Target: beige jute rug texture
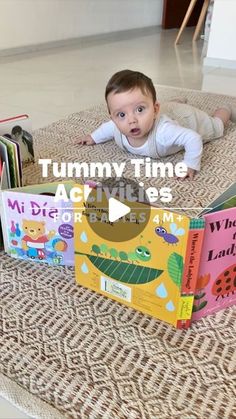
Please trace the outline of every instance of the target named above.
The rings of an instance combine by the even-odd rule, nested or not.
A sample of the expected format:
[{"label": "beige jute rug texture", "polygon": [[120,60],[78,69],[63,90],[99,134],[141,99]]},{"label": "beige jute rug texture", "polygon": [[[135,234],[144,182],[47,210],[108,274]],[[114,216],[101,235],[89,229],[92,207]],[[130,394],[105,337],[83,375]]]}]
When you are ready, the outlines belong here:
[{"label": "beige jute rug texture", "polygon": [[[55,267],[14,259],[1,252],[0,257],[0,372],[0,386],[1,394],[34,418],[129,419],[232,419],[236,417],[236,307],[232,307],[194,323],[189,330],[176,330],[171,326],[76,285],[73,268]],[[118,148],[113,141],[94,147],[73,146],[73,137],[90,132],[108,117],[105,106],[101,106],[74,114],[34,133],[36,158],[50,158],[55,162],[88,162],[126,162],[126,177],[133,178],[133,168],[130,164],[130,158],[134,158]],[[172,179],[147,179],[143,174],[139,179],[146,186],[170,186],[174,195],[170,206],[183,207],[193,207],[206,206],[236,180],[236,124],[229,123],[224,137],[205,146],[201,171],[193,182],[187,180],[182,182]],[[187,97],[189,103],[211,112],[223,103],[233,103],[236,107],[236,98],[188,90],[157,86],[157,94],[160,101],[178,97]],[[42,179],[40,166],[34,164],[25,168],[24,177],[25,184],[57,180],[52,175],[47,179]],[[180,153],[164,160],[176,163],[183,157]]]}]

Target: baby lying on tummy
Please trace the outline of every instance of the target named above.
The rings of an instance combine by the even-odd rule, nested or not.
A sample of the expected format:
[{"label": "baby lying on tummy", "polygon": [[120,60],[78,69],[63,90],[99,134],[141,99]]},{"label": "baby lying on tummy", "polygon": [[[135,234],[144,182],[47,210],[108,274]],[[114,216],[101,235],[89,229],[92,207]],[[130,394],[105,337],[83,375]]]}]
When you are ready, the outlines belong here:
[{"label": "baby lying on tummy", "polygon": [[111,120],[104,123],[97,129],[90,134],[75,140],[75,143],[87,145],[99,144],[114,139],[117,145],[130,153],[160,159],[184,149],[184,162],[187,167],[186,177],[193,179],[200,166],[204,143],[214,140],[223,136],[225,126],[229,120],[236,121],[236,110],[225,104],[216,110],[212,116],[201,110],[185,103],[181,103],[174,101],[168,102],[161,105],[157,102],[155,89],[151,79],[138,71],[124,70],[113,74],[106,87],[105,96]]}]

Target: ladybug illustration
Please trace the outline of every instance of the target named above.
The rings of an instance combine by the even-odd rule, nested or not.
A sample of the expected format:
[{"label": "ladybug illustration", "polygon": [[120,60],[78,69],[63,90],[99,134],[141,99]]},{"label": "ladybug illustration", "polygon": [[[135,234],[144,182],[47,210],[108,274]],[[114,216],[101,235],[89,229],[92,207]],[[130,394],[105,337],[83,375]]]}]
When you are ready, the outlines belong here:
[{"label": "ladybug illustration", "polygon": [[220,296],[223,298],[227,295],[228,297],[231,292],[233,295],[236,290],[236,264],[233,264],[225,269],[216,279],[213,285],[212,290],[213,295],[216,295],[216,302]]}]

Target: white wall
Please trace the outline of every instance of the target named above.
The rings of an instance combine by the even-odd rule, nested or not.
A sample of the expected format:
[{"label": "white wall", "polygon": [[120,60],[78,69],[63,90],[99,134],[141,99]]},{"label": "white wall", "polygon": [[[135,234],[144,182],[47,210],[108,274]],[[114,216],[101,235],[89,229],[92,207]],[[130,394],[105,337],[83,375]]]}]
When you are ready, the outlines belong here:
[{"label": "white wall", "polygon": [[215,0],[214,5],[209,41],[207,55],[204,61],[204,65],[211,66],[223,67],[232,68],[236,68],[236,49],[235,45],[236,35],[236,0]]},{"label": "white wall", "polygon": [[0,0],[0,50],[63,40],[85,36],[158,25],[161,25],[163,0]]}]

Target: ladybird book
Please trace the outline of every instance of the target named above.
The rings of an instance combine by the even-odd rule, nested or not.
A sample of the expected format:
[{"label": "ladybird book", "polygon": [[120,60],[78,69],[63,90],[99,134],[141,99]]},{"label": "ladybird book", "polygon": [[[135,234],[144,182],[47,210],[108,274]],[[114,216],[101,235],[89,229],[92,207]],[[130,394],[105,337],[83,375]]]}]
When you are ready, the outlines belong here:
[{"label": "ladybird book", "polygon": [[205,230],[201,255],[193,309],[192,320],[197,320],[236,303],[236,207],[218,211],[204,215],[205,223]]},{"label": "ladybird book", "polygon": [[[6,190],[2,190],[0,202],[2,231],[5,251],[12,257],[39,262],[45,262],[54,265],[74,265],[74,243],[73,210],[70,202],[64,202],[56,203],[54,197],[58,184],[45,184]],[[69,191],[71,184],[69,183],[65,186]]]},{"label": "ladybird book", "polygon": [[[74,209],[80,222],[75,222],[75,267],[77,283],[135,309],[167,322],[179,328],[185,328],[189,326],[192,312],[194,293],[197,277],[197,270],[203,235],[204,222],[200,220],[191,220],[187,216],[149,206],[149,218],[145,221],[147,205],[138,203],[138,210],[131,207],[131,212],[113,223],[109,219],[105,198],[100,202],[90,204],[85,200],[82,205],[76,203]],[[140,229],[141,220],[144,220],[144,227]]]}]

